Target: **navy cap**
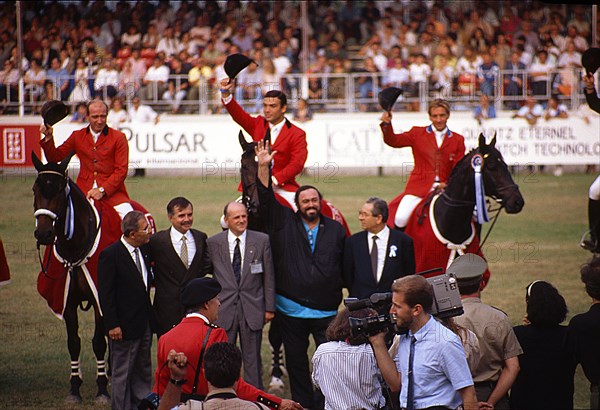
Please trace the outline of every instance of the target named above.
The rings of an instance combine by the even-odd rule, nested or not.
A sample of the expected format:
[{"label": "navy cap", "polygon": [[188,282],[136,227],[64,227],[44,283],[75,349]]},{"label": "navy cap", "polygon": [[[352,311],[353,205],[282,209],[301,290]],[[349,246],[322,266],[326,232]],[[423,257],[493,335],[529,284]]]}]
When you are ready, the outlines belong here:
[{"label": "navy cap", "polygon": [[184,307],[191,307],[200,305],[212,299],[218,295],[222,289],[220,284],[216,279],[207,277],[196,278],[188,282],[182,290],[180,296],[181,302]]},{"label": "navy cap", "polygon": [[582,55],[582,65],[588,73],[594,74],[599,67],[600,69],[600,48],[593,47],[586,50]]},{"label": "navy cap", "polygon": [[43,104],[41,110],[41,114],[44,120],[44,123],[51,126],[57,123],[66,117],[69,113],[69,109],[63,102],[56,100],[50,100]]},{"label": "navy cap", "polygon": [[392,110],[393,106],[398,98],[402,94],[402,90],[396,87],[388,87],[379,92],[378,97],[378,101],[383,110],[388,111],[388,112]]},{"label": "navy cap", "polygon": [[448,268],[446,272],[449,273],[453,273],[456,277],[459,285],[466,286],[476,285],[480,283],[484,274],[487,269],[487,264],[485,260],[477,254],[467,253],[456,258]]},{"label": "navy cap", "polygon": [[237,53],[228,56],[224,64],[224,70],[230,79],[234,79],[241,71],[247,67],[252,63],[256,64],[253,60],[242,54]]}]

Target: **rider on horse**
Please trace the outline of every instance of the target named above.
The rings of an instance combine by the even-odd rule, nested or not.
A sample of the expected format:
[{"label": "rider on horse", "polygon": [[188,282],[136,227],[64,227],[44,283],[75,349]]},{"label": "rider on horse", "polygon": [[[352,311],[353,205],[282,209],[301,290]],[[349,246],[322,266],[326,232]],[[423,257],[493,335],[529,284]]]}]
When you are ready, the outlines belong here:
[{"label": "rider on horse", "polygon": [[306,133],[284,117],[287,109],[287,97],[282,91],[276,90],[269,91],[265,94],[263,103],[264,109],[264,116],[260,115],[255,117],[250,116],[235,100],[230,92],[235,84],[225,77],[219,83],[223,104],[234,120],[256,141],[262,140],[268,130],[270,130],[271,144],[273,151],[277,151],[274,158],[272,181],[275,193],[285,200],[290,208],[295,210],[294,195],[299,186],[295,179],[302,171],[308,155]]},{"label": "rider on horse", "polygon": [[124,182],[127,175],[129,155],[129,147],[125,134],[115,129],[108,127],[107,122],[108,107],[102,100],[92,100],[87,106],[89,126],[73,132],[65,142],[56,148],[54,143],[52,126],[48,124],[42,124],[39,129],[44,136],[40,142],[41,146],[48,161],[61,162],[71,151],[75,151],[80,161],[80,170],[77,180],[77,184],[89,199],[103,202],[113,207],[121,217],[133,210]]},{"label": "rider on horse", "polygon": [[413,211],[418,204],[432,189],[443,188],[454,166],[465,154],[464,137],[448,129],[447,122],[450,115],[449,105],[445,100],[437,99],[430,103],[428,111],[432,124],[426,127],[412,127],[411,131],[395,134],[391,124],[392,116],[390,111],[383,111],[380,125],[385,143],[392,147],[398,148],[411,146],[413,152],[414,160],[414,167],[409,178],[403,195],[394,217],[389,221],[389,225],[393,224],[398,228],[405,228]]}]

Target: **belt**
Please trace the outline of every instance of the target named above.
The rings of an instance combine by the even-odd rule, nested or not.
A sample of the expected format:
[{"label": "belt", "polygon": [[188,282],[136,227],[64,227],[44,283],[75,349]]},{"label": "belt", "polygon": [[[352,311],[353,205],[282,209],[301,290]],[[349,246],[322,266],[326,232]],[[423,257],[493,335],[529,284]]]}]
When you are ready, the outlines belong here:
[{"label": "belt", "polygon": [[[449,407],[445,406],[431,406],[431,407],[416,409],[419,410],[453,410]],[[401,410],[408,410],[405,408],[401,408]]]},{"label": "belt", "polygon": [[481,382],[476,382],[474,383],[474,387],[488,387],[493,389],[496,386],[497,382],[493,381],[483,381]]}]

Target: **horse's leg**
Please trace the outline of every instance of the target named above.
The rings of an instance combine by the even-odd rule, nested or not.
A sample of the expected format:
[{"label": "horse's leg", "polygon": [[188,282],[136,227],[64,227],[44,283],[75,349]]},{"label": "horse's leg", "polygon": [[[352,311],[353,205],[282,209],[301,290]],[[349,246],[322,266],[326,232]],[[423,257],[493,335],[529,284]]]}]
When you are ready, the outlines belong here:
[{"label": "horse's leg", "polygon": [[70,390],[66,400],[68,402],[81,403],[82,399],[80,392],[80,387],[83,382],[81,376],[81,372],[79,359],[81,347],[81,341],[78,332],[78,323],[77,310],[78,304],[73,301],[71,296],[72,294],[70,291],[68,296],[63,316],[67,332],[67,344],[71,362]]},{"label": "horse's leg", "polygon": [[100,314],[100,310],[96,303],[94,303],[95,330],[93,335],[92,344],[97,363],[97,377],[96,381],[98,389],[95,401],[98,404],[110,404],[110,398],[107,387],[108,383],[108,379],[106,371],[106,366],[105,355],[107,347],[106,336],[105,338],[103,319]]},{"label": "horse's leg", "polygon": [[285,373],[287,376],[287,371],[284,366],[283,344],[280,326],[278,325],[277,314],[271,322],[268,335],[270,348],[272,356],[271,379],[268,390],[271,394],[282,395],[285,387],[282,377]]}]

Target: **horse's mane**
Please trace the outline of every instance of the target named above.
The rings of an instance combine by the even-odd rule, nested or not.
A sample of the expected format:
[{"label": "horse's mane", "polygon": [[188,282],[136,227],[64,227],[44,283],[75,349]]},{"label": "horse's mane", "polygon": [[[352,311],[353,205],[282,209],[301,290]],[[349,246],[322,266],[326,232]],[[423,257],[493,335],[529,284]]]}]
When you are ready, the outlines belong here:
[{"label": "horse's mane", "polygon": [[470,161],[472,157],[475,153],[479,153],[479,147],[474,147],[462,158],[458,162],[453,168],[448,178],[448,183],[452,179],[458,174],[464,170],[462,170],[465,161]]}]

